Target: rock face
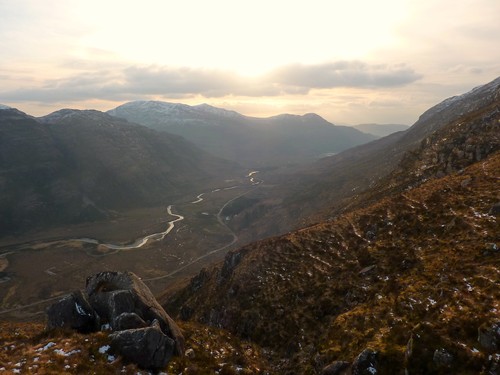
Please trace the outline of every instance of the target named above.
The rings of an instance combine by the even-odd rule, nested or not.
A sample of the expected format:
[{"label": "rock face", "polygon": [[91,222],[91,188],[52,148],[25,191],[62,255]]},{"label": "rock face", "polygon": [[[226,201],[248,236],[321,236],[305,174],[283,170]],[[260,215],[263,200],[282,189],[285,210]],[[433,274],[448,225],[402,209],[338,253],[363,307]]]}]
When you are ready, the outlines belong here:
[{"label": "rock face", "polygon": [[95,331],[98,329],[100,321],[99,317],[89,303],[84,294],[80,291],[76,291],[49,307],[47,312],[48,316],[47,327],[49,329],[62,328],[67,328],[76,330],[82,333],[87,333]]},{"label": "rock face", "polygon": [[111,341],[111,347],[112,351],[121,355],[128,360],[137,364],[139,367],[157,370],[164,368],[174,353],[175,347],[175,342],[163,333],[158,320],[154,320],[153,324],[149,327],[144,328],[124,330],[116,332],[110,335]]},{"label": "rock face", "polygon": [[85,294],[78,290],[51,306],[47,311],[48,319],[47,328],[71,328],[83,333],[97,331],[101,324],[109,324],[114,332],[110,335],[112,348],[114,352],[123,356],[126,361],[135,363],[142,368],[156,370],[163,368],[173,355],[183,356],[184,350],[184,338],[179,328],[156,300],[147,286],[134,274],[130,272],[102,272],[87,278]]}]

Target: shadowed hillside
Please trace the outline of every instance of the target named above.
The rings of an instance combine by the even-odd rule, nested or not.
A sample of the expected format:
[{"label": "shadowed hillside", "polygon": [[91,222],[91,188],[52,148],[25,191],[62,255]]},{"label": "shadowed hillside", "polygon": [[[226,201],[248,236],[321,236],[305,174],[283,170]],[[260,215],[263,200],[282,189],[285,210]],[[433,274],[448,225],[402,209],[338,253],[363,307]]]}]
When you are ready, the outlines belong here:
[{"label": "shadowed hillside", "polygon": [[61,110],[38,120],[14,109],[0,110],[0,236],[38,227],[81,222],[112,217],[115,211],[166,203],[170,200],[197,189],[208,180],[232,173],[236,169],[234,164],[214,158],[178,136],[161,133],[118,119],[97,111]]}]

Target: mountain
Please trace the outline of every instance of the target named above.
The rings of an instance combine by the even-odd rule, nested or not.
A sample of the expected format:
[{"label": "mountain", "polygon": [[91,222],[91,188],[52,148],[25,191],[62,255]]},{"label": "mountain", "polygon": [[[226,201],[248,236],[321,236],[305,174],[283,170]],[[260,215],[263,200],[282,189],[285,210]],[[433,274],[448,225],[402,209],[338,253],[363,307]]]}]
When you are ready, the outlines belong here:
[{"label": "mountain", "polygon": [[109,114],[153,128],[182,136],[214,155],[254,168],[273,167],[301,163],[314,160],[328,154],[334,154],[354,146],[373,140],[375,136],[367,135],[349,127],[333,125],[314,113],[302,116],[290,115],[281,115],[268,118],[257,118],[244,116],[236,112],[210,106],[206,104],[194,106],[154,101],[140,101],[127,103],[109,111]]},{"label": "mountain", "polygon": [[365,133],[371,134],[380,137],[384,137],[396,132],[408,130],[409,126],[408,125],[398,124],[381,124],[369,123],[367,124],[360,124],[352,127]]},{"label": "mountain", "polygon": [[[476,121],[481,121],[481,116],[495,116],[500,100],[500,78],[462,95],[448,99],[426,111],[414,125],[404,132],[398,132],[363,145],[355,147],[333,156],[324,158],[289,174],[260,176],[272,187],[259,190],[245,197],[255,202],[230,220],[234,230],[245,230],[247,237],[251,240],[286,232],[292,229],[332,217],[341,212],[346,205],[351,205],[359,194],[376,185],[397,168],[403,157],[419,149],[423,140],[438,130],[448,125],[452,127],[459,123],[477,117]],[[436,164],[431,159],[429,165]]]},{"label": "mountain", "polygon": [[[179,318],[229,330],[232,334],[259,344],[268,353],[274,373],[299,373],[342,374],[342,369],[349,373],[416,374],[443,374],[496,373],[499,368],[500,322],[498,312],[498,219],[500,212],[498,177],[500,173],[500,137],[498,131],[500,108],[497,83],[495,91],[488,86],[460,98],[458,109],[469,108],[454,116],[447,116],[449,123],[429,122],[441,109],[426,118],[405,138],[414,141],[421,125],[435,130],[419,142],[417,148],[404,152],[395,168],[370,189],[350,200],[356,202],[329,220],[280,236],[260,241],[228,253],[222,263],[203,270],[179,291],[164,295],[164,306]],[[394,143],[404,144],[400,135]]]},{"label": "mountain", "polygon": [[0,110],[9,109],[11,109],[11,107],[1,104],[0,105]]},{"label": "mountain", "polygon": [[95,111],[62,110],[38,119],[14,109],[0,110],[0,222],[0,233],[3,235],[41,226],[75,223],[112,216],[112,211],[119,211],[165,203],[197,188],[211,179],[235,170],[233,164],[214,158],[178,136],[162,133]]}]

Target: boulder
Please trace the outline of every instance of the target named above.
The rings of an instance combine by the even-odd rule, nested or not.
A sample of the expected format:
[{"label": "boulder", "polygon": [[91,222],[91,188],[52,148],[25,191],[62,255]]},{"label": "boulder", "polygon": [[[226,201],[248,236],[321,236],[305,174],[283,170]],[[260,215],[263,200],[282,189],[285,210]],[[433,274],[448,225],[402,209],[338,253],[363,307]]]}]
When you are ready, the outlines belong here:
[{"label": "boulder", "polygon": [[88,278],[86,282],[86,291],[92,304],[100,314],[107,319],[114,329],[117,324],[116,320],[119,315],[125,312],[134,313],[144,321],[149,323],[157,320],[163,333],[175,341],[175,346],[174,355],[184,355],[184,338],[179,328],[157,301],[147,286],[132,272],[102,272]]},{"label": "boulder", "polygon": [[141,317],[134,313],[130,313],[124,312],[116,317],[114,321],[114,329],[118,331],[120,330],[124,330],[142,328],[147,327],[147,324]]},{"label": "boulder", "polygon": [[435,365],[439,368],[450,368],[453,362],[453,358],[452,354],[451,354],[443,348],[439,348],[441,349],[436,349],[433,356],[433,361]]},{"label": "boulder", "polygon": [[75,291],[49,307],[47,311],[47,329],[62,328],[67,328],[76,330],[82,333],[87,333],[97,331],[100,325],[100,319],[98,315],[89,303],[84,294],[80,291]]},{"label": "boulder", "polygon": [[134,363],[143,369],[156,370],[164,369],[174,352],[176,345],[174,341],[163,333],[158,320],[154,320],[150,327],[118,331],[110,335],[111,341],[111,352],[121,355],[125,361]]},{"label": "boulder", "polygon": [[366,349],[357,356],[352,365],[352,375],[372,375],[377,374],[378,363],[377,359],[378,353],[370,349]]},{"label": "boulder", "polygon": [[482,325],[484,326],[479,327],[478,332],[478,341],[483,348],[490,352],[498,352],[500,349],[500,322],[497,322],[489,326]]},{"label": "boulder", "polygon": [[489,215],[496,216],[500,215],[500,202],[497,202],[491,207],[489,211]]},{"label": "boulder", "polygon": [[123,313],[128,312],[135,312],[135,303],[133,294],[129,291],[125,290],[113,290],[115,291],[97,293],[90,296],[89,300],[91,305],[101,317],[102,323],[109,323],[114,330],[116,330],[115,323],[116,318]]}]

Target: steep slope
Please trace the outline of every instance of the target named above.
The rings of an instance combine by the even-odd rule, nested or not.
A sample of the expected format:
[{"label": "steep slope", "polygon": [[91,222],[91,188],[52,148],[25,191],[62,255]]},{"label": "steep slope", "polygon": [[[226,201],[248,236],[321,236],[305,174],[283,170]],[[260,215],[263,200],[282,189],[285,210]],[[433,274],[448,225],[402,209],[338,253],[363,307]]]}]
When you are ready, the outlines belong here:
[{"label": "steep slope", "polygon": [[498,357],[492,356],[498,349],[495,339],[495,325],[500,323],[499,304],[498,209],[492,209],[498,201],[498,177],[500,173],[500,156],[498,152],[488,158],[465,169],[462,173],[428,181],[418,187],[337,218],[281,237],[262,241],[228,254],[223,264],[209,270],[203,270],[184,290],[169,298],[166,304],[169,311],[177,311],[180,318],[193,320],[228,329],[238,336],[251,339],[275,352],[274,363],[276,372],[319,373],[323,367],[334,361],[352,361],[365,347],[376,351],[378,373],[398,374],[407,369],[410,374],[454,374],[477,373],[498,367]]},{"label": "steep slope", "polygon": [[[498,118],[497,109],[500,104],[500,77],[495,80],[460,96],[448,99],[426,111],[412,127],[404,132],[398,132],[377,140],[345,151],[337,155],[325,158],[289,175],[275,176],[262,176],[267,181],[273,184],[274,188],[262,189],[246,197],[253,199],[256,203],[244,211],[230,223],[238,230],[246,229],[248,238],[259,238],[280,233],[333,216],[342,211],[344,206],[352,203],[351,199],[370,188],[374,187],[390,174],[397,168],[403,157],[417,151],[423,139],[447,125],[453,126],[461,121],[466,122],[471,118],[477,117],[480,122],[482,117],[492,116],[491,129],[495,134],[495,118]],[[429,166],[434,164],[430,159]],[[401,171],[408,167],[400,167]],[[431,138],[428,142],[435,142]]]},{"label": "steep slope", "polygon": [[154,131],[142,126],[132,124],[97,111],[62,110],[37,120],[17,110],[0,110],[0,169],[2,173],[0,201],[2,223],[0,233],[5,234],[42,225],[79,222],[108,216],[111,210],[123,210],[157,204],[165,204],[167,200],[174,199],[205,182],[210,178],[220,177],[226,172],[231,172],[234,165],[208,155],[180,137]]},{"label": "steep slope", "polygon": [[309,114],[303,116],[283,115],[267,118],[256,118],[244,116],[235,112],[213,107],[205,104],[196,106],[152,101],[150,102],[130,102],[109,111],[109,114],[136,122],[152,128],[183,136],[208,152],[253,168],[280,166],[315,160],[322,155],[336,153],[376,138],[349,127],[335,126],[317,115]]}]

